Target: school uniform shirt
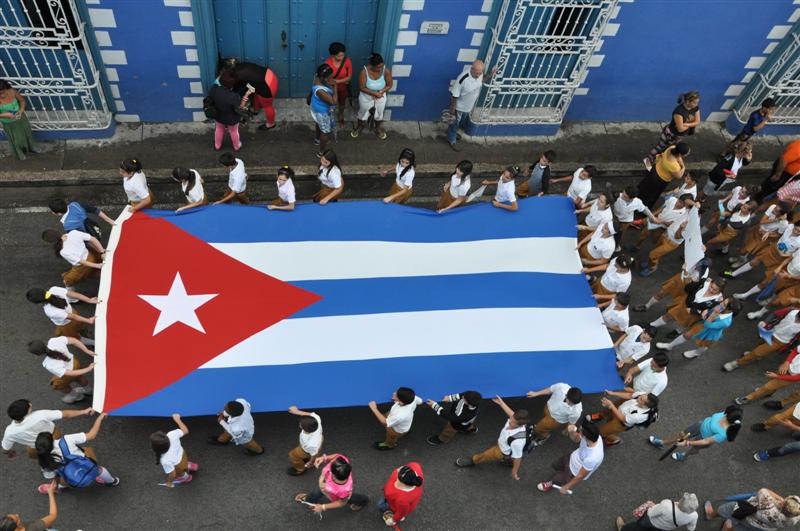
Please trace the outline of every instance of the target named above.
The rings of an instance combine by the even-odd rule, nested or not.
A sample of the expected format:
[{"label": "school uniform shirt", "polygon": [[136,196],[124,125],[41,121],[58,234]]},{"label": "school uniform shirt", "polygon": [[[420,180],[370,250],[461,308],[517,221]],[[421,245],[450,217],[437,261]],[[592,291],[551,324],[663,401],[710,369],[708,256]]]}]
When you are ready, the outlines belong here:
[{"label": "school uniform shirt", "polygon": [[583,171],[583,166],[574,172],[572,180],[567,192],[567,194],[572,200],[579,198],[583,201],[585,201],[591,191],[591,179],[581,180],[580,175]]},{"label": "school uniform shirt", "polygon": [[670,224],[667,228],[666,233],[669,240],[674,243],[678,245],[684,242],[685,238],[684,237],[683,231],[681,228],[684,218],[683,217],[676,220]]},{"label": "school uniform shirt", "polygon": [[800,250],[793,252],[790,262],[787,265],[787,271],[790,275],[795,276],[800,276]]},{"label": "school uniform shirt", "polygon": [[73,355],[68,349],[68,339],[65,335],[49,339],[47,343],[47,348],[51,350],[59,352],[68,358],[67,361],[55,359],[45,355],[42,364],[44,368],[57,377],[63,377],[65,373],[73,368]]},{"label": "school uniform shirt", "polygon": [[[64,310],[46,302],[43,307],[44,312],[56,326],[62,326],[70,323],[68,316],[73,311],[71,306],[68,302]],[[56,297],[67,300],[67,289],[64,287],[53,286],[46,291],[52,297]]]},{"label": "school uniform shirt", "polygon": [[459,177],[455,173],[451,177],[449,192],[453,198],[466,197],[468,193],[471,186],[471,181],[470,176],[467,176],[462,183]]},{"label": "school uniform shirt", "polygon": [[336,189],[342,187],[342,179],[341,170],[336,166],[332,166],[329,171],[327,168],[321,166],[318,178],[321,184],[331,189]]},{"label": "school uniform shirt", "polygon": [[688,187],[685,182],[675,191],[675,196],[679,197],[685,194],[690,194],[694,200],[696,199],[697,191],[697,185],[696,183]]},{"label": "school uniform shirt", "polygon": [[199,173],[193,169],[188,170],[194,174],[194,186],[189,190],[187,190],[189,182],[182,182],[181,185],[182,190],[187,199],[191,203],[195,203],[200,202],[204,199],[205,195],[203,184],[203,181]]},{"label": "school uniform shirt", "polygon": [[571,387],[568,383],[557,383],[550,386],[551,395],[547,403],[547,408],[552,418],[562,424],[576,424],[581,417],[582,409],[582,403],[571,405],[566,402],[566,395]]},{"label": "school uniform shirt", "polygon": [[309,433],[302,430],[300,431],[299,440],[300,447],[307,453],[312,456],[316,455],[319,451],[323,442],[323,434],[321,418],[318,414],[312,412],[310,416],[317,420],[318,428],[313,432]]},{"label": "school uniform shirt", "polygon": [[571,453],[569,466],[571,474],[575,476],[580,472],[581,468],[585,469],[588,473],[584,480],[587,480],[601,464],[604,458],[604,443],[602,437],[599,437],[596,443],[590,447],[587,443],[586,438],[582,437],[578,448]]},{"label": "school uniform shirt", "polygon": [[147,185],[146,178],[143,172],[136,172],[129,178],[123,178],[123,187],[129,202],[139,202],[149,197],[149,190]]},{"label": "school uniform shirt", "polygon": [[[415,168],[412,166],[405,168],[398,163],[395,170],[396,172],[396,184],[400,187],[405,189],[413,187],[412,186],[415,175]],[[405,171],[405,174],[402,173]]]},{"label": "school uniform shirt", "polygon": [[627,307],[622,310],[615,310],[616,302],[612,299],[612,303],[603,310],[602,315],[604,321],[607,326],[615,327],[622,330],[626,330],[629,325],[629,308]]},{"label": "school uniform shirt", "polygon": [[524,436],[521,437],[512,441],[510,445],[508,443],[508,438],[526,431],[525,426],[520,426],[513,428],[509,428],[510,421],[507,420],[498,438],[498,445],[503,455],[508,456],[514,459],[518,459],[523,457],[524,448],[526,440]]},{"label": "school uniform shirt", "polygon": [[290,204],[296,202],[295,188],[292,179],[288,178],[283,184],[277,184],[279,198],[285,202]]},{"label": "school uniform shirt", "polygon": [[174,471],[176,466],[180,463],[183,457],[184,453],[180,440],[184,436],[184,432],[180,429],[174,429],[167,433],[167,437],[170,441],[170,445],[168,449],[160,458],[160,463],[165,473],[169,474]]},{"label": "school uniform shirt", "polygon": [[666,389],[668,382],[667,370],[657,372],[652,369],[650,358],[638,364],[638,368],[642,371],[634,377],[632,384],[634,391],[645,393],[651,393],[658,396]]},{"label": "school uniform shirt", "polygon": [[239,398],[235,401],[243,405],[244,410],[242,414],[233,418],[223,412],[223,420],[220,420],[219,423],[227,433],[231,435],[233,442],[237,445],[247,444],[253,439],[254,431],[254,421],[251,412],[251,404],[244,399]]},{"label": "school uniform shirt", "polygon": [[609,237],[605,237],[603,234],[603,227],[606,225],[602,225],[596,228],[589,241],[587,244],[587,250],[592,257],[596,259],[610,259],[614,252],[616,245],[613,235]]},{"label": "school uniform shirt", "polygon": [[501,203],[512,203],[516,202],[515,187],[515,182],[512,180],[505,182],[500,178],[497,185],[497,190],[494,199]]},{"label": "school uniform shirt", "polygon": [[243,193],[246,189],[247,176],[244,163],[241,159],[235,158],[236,165],[229,173],[228,187],[235,193]]},{"label": "school uniform shirt", "polygon": [[[65,435],[60,439],[54,439],[51,454],[63,461],[63,454],[60,445],[60,441],[63,439],[66,443],[70,454],[80,456],[85,456],[84,452],[78,445],[86,444],[87,441],[85,433],[75,433]],[[53,479],[57,476],[56,471],[42,470],[43,476],[47,479]]]},{"label": "school uniform shirt", "polygon": [[638,325],[633,325],[625,330],[626,338],[622,341],[618,347],[618,358],[620,361],[631,358],[637,361],[648,354],[651,346],[650,342],[641,342],[637,340],[643,332],[643,328]]},{"label": "school uniform shirt", "polygon": [[618,409],[625,419],[624,425],[627,427],[632,427],[646,421],[649,415],[650,408],[644,408],[638,404],[636,398],[645,393],[637,392],[633,392],[632,398],[622,403]]},{"label": "school uniform shirt", "polygon": [[613,221],[613,211],[611,207],[608,207],[604,210],[600,210],[598,206],[598,202],[594,201],[590,207],[590,209],[584,221],[586,225],[593,229],[609,221]]},{"label": "school uniform shirt", "polygon": [[750,213],[745,215],[740,212],[742,211],[735,211],[731,216],[728,221],[729,226],[730,226],[736,230],[740,230],[746,226],[752,216]]},{"label": "school uniform shirt", "polygon": [[687,531],[695,531],[698,518],[697,512],[686,513],[682,511],[674,501],[666,499],[648,509],[647,514],[648,518],[655,529],[662,530],[673,530],[685,526]]},{"label": "school uniform shirt", "polygon": [[477,78],[472,77],[470,70],[471,67],[467,67],[463,73],[456,79],[450,91],[452,96],[456,98],[456,111],[464,113],[468,113],[472,111],[480,93],[483,82],[483,77],[482,75]]},{"label": "school uniform shirt", "polygon": [[764,215],[767,219],[765,223],[760,224],[759,229],[762,233],[775,232],[781,234],[784,232],[789,223],[786,219],[777,219],[774,212],[777,206],[778,205],[771,205],[766,211]]},{"label": "school uniform shirt", "polygon": [[649,209],[644,204],[641,199],[637,197],[629,201],[625,201],[622,196],[620,193],[613,206],[613,212],[620,222],[625,223],[633,222],[635,212],[650,213]]},{"label": "school uniform shirt", "polygon": [[800,331],[800,324],[796,320],[799,310],[792,310],[779,322],[773,327],[773,338],[785,344],[790,342]]},{"label": "school uniform shirt", "polygon": [[81,259],[85,261],[88,257],[89,253],[85,243],[90,240],[91,236],[85,232],[74,230],[68,233],[66,239],[63,243],[60,255],[69,263],[74,266],[80,265]]},{"label": "school uniform shirt", "polygon": [[791,254],[800,249],[800,236],[796,236],[792,234],[794,228],[794,224],[788,224],[778,241],[778,244],[783,244],[787,250],[781,252],[785,255]]},{"label": "school uniform shirt", "polygon": [[732,195],[731,199],[727,202],[726,206],[726,210],[730,212],[737,206],[748,201],[749,199],[749,195],[744,198],[740,198],[741,186],[737,186],[733,188],[731,193]]},{"label": "school uniform shirt", "polygon": [[8,451],[12,449],[15,443],[25,447],[34,448],[36,439],[39,433],[44,432],[52,433],[55,428],[54,421],[62,419],[63,415],[60,410],[38,410],[30,413],[21,421],[13,421],[6,428],[3,436],[1,445],[3,450]]},{"label": "school uniform shirt", "polygon": [[684,217],[687,213],[686,207],[676,209],[674,205],[678,202],[678,197],[669,197],[665,200],[664,205],[657,218],[663,223],[659,225],[654,225],[648,222],[648,228],[666,227],[675,221]]},{"label": "school uniform shirt", "polygon": [[613,258],[609,263],[607,268],[600,280],[601,284],[609,291],[617,293],[622,293],[627,291],[630,286],[632,277],[631,271],[624,273],[617,272],[616,263],[616,258]]},{"label": "school uniform shirt", "polygon": [[800,420],[800,401],[795,407],[792,414],[795,419]]},{"label": "school uniform shirt", "polygon": [[391,428],[398,433],[407,433],[410,429],[413,421],[413,417],[416,407],[422,403],[421,397],[415,397],[413,401],[407,405],[397,402],[395,402],[386,418],[387,426]]}]

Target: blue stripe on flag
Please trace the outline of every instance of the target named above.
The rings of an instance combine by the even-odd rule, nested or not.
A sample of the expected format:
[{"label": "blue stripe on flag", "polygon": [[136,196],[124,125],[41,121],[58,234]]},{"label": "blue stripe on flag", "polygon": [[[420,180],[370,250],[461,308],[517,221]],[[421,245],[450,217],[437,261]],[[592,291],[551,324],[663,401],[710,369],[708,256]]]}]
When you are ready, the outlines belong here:
[{"label": "blue stripe on flag", "polygon": [[[486,396],[518,396],[526,390],[544,388],[556,382],[567,382],[582,389],[587,394],[609,389],[622,389],[622,383],[616,371],[612,348],[586,351],[503,353],[395,358],[288,365],[196,370],[177,382],[147,397],[112,412],[116,416],[162,416],[175,411],[185,415],[213,415],[232,397],[244,397],[253,405],[253,411],[283,411],[293,404],[302,404],[304,408],[355,406],[365,407],[368,401],[387,396],[399,386],[411,386],[420,397],[436,399],[455,390],[476,389]],[[331,393],[331,382],[350,382],[339,386]]]},{"label": "blue stripe on flag", "polygon": [[321,296],[322,300],[294,314],[289,318],[302,318],[311,317],[439,310],[487,308],[577,308],[594,306],[596,302],[583,275],[563,275],[540,273],[490,273],[484,274],[313,281],[302,281],[289,283]]},{"label": "blue stripe on flag", "polygon": [[376,241],[421,243],[488,240],[529,237],[576,237],[574,206],[568,198],[556,196],[521,199],[519,211],[511,213],[484,203],[458,208],[443,214],[424,209],[374,201],[334,203],[323,206],[315,204],[301,204],[292,212],[267,211],[264,206],[241,206],[223,205],[202,207],[179,213],[162,210],[147,210],[147,215],[165,219],[206,242],[223,243],[320,241]]}]

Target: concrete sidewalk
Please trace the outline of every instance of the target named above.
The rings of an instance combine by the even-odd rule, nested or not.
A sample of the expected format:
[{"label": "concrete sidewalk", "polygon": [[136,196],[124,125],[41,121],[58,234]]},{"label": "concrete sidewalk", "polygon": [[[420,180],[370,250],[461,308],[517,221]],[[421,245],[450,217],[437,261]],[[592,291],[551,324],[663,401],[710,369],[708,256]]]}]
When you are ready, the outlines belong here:
[{"label": "concrete sidewalk", "polygon": [[[459,144],[460,152],[451,151],[444,137],[444,125],[431,122],[386,122],[389,139],[380,142],[372,132],[364,132],[357,140],[349,136],[349,124],[332,147],[337,153],[346,175],[373,175],[381,168],[393,167],[402,148],[410,147],[417,152],[418,174],[448,173],[459,160],[470,159],[476,164],[476,173],[485,177],[510,164],[527,165],[546,149],[554,149],[558,155],[553,175],[568,175],[579,165],[594,164],[601,170],[601,178],[638,175],[643,171],[642,157],[657,140],[662,124],[657,122],[639,123],[566,123],[554,137],[465,137]],[[117,170],[120,161],[127,156],[136,156],[143,161],[148,180],[167,180],[172,167],[179,166],[195,168],[209,181],[224,180],[226,172],[217,162],[219,153],[213,150],[213,127],[211,123],[146,123],[142,124],[118,124],[116,133],[112,138],[103,140],[66,140],[43,142],[39,144],[40,153],[20,162],[9,155],[7,144],[0,144],[0,186],[33,186],[99,183],[110,184],[120,182]],[[277,168],[285,163],[293,166],[299,175],[315,175],[317,170],[312,127],[306,123],[280,123],[276,128],[266,132],[257,130],[258,121],[242,127],[243,147],[238,156],[245,161],[249,175],[257,180],[273,177]],[[730,137],[718,124],[703,124],[695,136],[689,138],[693,151],[687,161],[690,168],[705,173]],[[754,162],[749,171],[764,172],[793,137],[766,136],[754,138]],[[229,143],[222,150],[230,150]]]}]

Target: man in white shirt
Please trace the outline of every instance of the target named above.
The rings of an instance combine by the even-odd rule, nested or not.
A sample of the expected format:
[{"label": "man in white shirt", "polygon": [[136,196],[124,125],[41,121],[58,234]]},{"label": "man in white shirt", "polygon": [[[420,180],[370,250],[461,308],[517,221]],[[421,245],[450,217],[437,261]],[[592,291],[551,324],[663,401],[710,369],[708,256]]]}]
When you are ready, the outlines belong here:
[{"label": "man in white shirt", "polygon": [[600,436],[598,426],[593,423],[584,420],[578,428],[572,424],[568,428],[568,433],[573,442],[579,443],[579,447],[571,453],[563,456],[551,465],[555,472],[549,481],[540,482],[537,486],[538,490],[546,492],[558,487],[560,494],[568,494],[581,481],[587,480],[602,463],[604,456],[603,440]]},{"label": "man in white shirt", "polygon": [[319,456],[323,442],[323,433],[321,419],[316,413],[299,410],[296,406],[290,406],[288,410],[291,414],[301,417],[299,424],[300,428],[299,443],[297,447],[290,451],[288,455],[291,466],[286,470],[289,475],[296,476],[304,474],[308,469],[314,465],[315,458]]},{"label": "man in white shirt", "polygon": [[641,362],[627,371],[624,381],[626,387],[622,398],[631,398],[634,392],[638,392],[651,393],[658,396],[666,389],[668,382],[668,378],[666,369],[669,363],[669,356],[664,352],[657,352],[652,358]]},{"label": "man in white shirt", "polygon": [[527,426],[531,420],[527,410],[513,410],[497,395],[492,401],[499,405],[508,418],[501,431],[496,444],[483,452],[468,458],[458,458],[454,463],[460,468],[471,467],[481,463],[501,461],[512,466],[512,477],[516,480],[520,479],[518,472],[524,455],[527,442]]},{"label": "man in white shirt", "polygon": [[566,383],[557,383],[538,391],[528,391],[527,397],[532,398],[549,395],[549,398],[545,406],[542,418],[533,426],[537,444],[541,444],[549,438],[552,431],[576,424],[580,418],[582,411],[582,392],[580,388],[572,387]]},{"label": "man in white shirt", "polygon": [[386,429],[386,436],[384,441],[374,443],[374,447],[378,450],[391,450],[395,448],[399,439],[410,431],[413,420],[414,413],[417,406],[423,403],[423,399],[417,396],[413,390],[407,387],[400,387],[393,393],[392,398],[394,403],[388,415],[384,416],[379,410],[375,401],[368,402],[369,407],[377,419]]},{"label": "man in white shirt", "polygon": [[470,123],[469,115],[473,109],[480,93],[483,83],[488,83],[492,77],[497,71],[496,67],[491,69],[488,73],[484,74],[485,66],[482,60],[476,60],[469,68],[464,70],[460,76],[454,81],[450,89],[451,97],[449,112],[455,116],[455,121],[450,124],[447,133],[447,139],[450,146],[454,151],[460,151],[456,144],[460,136],[458,132],[459,128],[466,130]]},{"label": "man in white shirt", "polygon": [[224,431],[217,436],[211,436],[207,439],[209,444],[218,445],[226,445],[231,441],[237,446],[243,446],[247,455],[260,455],[264,453],[264,449],[254,438],[254,420],[251,413],[251,404],[243,398],[239,398],[226,404],[224,410],[218,414],[217,419]]},{"label": "man in white shirt", "polygon": [[617,363],[617,367],[621,369],[626,365],[632,364],[649,354],[651,346],[651,342],[656,333],[655,328],[648,326],[644,328],[638,325],[632,325],[626,329],[624,334],[618,338],[614,345],[616,351]]},{"label": "man in white shirt", "polygon": [[8,458],[14,458],[16,454],[13,445],[18,444],[26,447],[29,457],[36,459],[35,443],[37,435],[42,432],[51,432],[56,440],[62,435],[53,422],[65,418],[71,418],[91,415],[94,411],[90,408],[79,410],[43,410],[33,411],[31,403],[23,398],[10,403],[7,412],[12,421],[6,428],[2,440],[2,449]]}]

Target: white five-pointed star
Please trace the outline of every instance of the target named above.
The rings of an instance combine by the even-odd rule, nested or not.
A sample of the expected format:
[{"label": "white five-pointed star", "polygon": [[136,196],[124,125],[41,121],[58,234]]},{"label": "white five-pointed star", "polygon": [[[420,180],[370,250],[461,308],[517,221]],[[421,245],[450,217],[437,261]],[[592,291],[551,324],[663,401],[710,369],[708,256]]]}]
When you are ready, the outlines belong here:
[{"label": "white five-pointed star", "polygon": [[161,311],[153,332],[153,337],[175,323],[180,322],[200,332],[206,333],[195,311],[201,306],[219,294],[188,295],[185,288],[179,272],[177,272],[168,295],[140,295],[138,296],[152,306]]}]

